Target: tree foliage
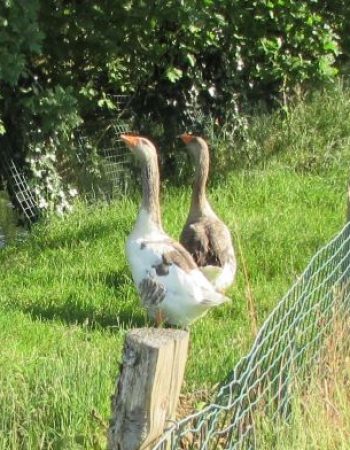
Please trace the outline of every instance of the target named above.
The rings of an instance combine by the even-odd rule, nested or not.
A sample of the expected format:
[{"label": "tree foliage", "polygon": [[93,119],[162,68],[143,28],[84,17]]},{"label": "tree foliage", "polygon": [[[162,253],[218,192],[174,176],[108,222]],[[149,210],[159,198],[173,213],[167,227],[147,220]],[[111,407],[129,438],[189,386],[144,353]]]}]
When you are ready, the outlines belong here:
[{"label": "tree foliage", "polygon": [[337,6],[326,0],[214,0],[93,0],[86,2],[79,0],[3,0],[0,7],[0,132],[3,136],[1,150],[9,152],[23,162],[33,148],[49,149],[49,153],[55,152],[58,159],[74,159],[74,130],[82,126],[89,135],[96,129],[96,118],[112,112],[118,107],[114,95],[126,93],[133,97],[131,107],[139,130],[164,137],[167,142],[171,142],[175,134],[187,127],[193,126],[197,110],[212,115],[220,122],[228,121],[240,102],[272,101],[282,94],[286,96],[297,86],[329,80],[337,73],[334,60],[339,51],[339,36],[344,29],[350,8],[345,0],[337,0]]}]

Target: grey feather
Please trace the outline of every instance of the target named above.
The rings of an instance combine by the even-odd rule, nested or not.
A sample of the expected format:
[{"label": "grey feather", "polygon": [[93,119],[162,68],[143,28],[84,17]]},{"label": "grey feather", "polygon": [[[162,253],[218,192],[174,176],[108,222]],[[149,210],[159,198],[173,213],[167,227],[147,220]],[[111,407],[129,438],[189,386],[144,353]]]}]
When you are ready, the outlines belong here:
[{"label": "grey feather", "polygon": [[166,288],[155,278],[150,276],[143,279],[140,283],[138,288],[142,303],[146,307],[152,309],[160,305],[163,301],[165,297],[166,292]]}]

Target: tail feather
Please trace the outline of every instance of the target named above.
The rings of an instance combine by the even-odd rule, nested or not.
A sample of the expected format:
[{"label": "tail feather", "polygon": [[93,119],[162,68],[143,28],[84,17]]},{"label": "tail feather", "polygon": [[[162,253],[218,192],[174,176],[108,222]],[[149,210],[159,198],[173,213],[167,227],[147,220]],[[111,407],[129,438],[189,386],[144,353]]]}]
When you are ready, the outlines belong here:
[{"label": "tail feather", "polygon": [[212,291],[207,293],[205,298],[201,301],[201,305],[208,307],[211,307],[225,303],[230,301],[231,299],[216,291]]},{"label": "tail feather", "polygon": [[222,268],[218,266],[209,265],[207,266],[200,267],[201,272],[202,272],[207,279],[212,283],[214,283],[219,276],[220,276],[222,272]]}]

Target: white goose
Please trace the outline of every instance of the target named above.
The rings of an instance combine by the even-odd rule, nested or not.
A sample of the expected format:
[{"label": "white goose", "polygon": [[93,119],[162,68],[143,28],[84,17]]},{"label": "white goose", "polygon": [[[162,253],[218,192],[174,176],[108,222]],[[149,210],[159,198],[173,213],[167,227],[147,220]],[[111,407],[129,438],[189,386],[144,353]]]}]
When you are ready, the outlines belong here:
[{"label": "white goose", "polygon": [[121,138],[137,159],[141,162],[142,200],[141,207],[133,230],[126,240],[126,254],[131,270],[134,281],[140,295],[142,303],[147,309],[150,316],[155,319],[157,324],[163,321],[176,325],[186,326],[204,314],[211,308],[229,300],[228,298],[217,292],[196,265],[192,257],[182,245],[172,239],[164,232],[161,221],[159,201],[159,175],[157,155],[154,145],[146,138],[134,135],[121,135]]},{"label": "white goose", "polygon": [[180,239],[181,244],[186,248],[193,257],[196,263],[201,269],[205,275],[212,283],[217,290],[223,291],[233,284],[235,277],[237,266],[231,235],[226,225],[220,220],[211,207],[206,196],[206,187],[209,171],[209,151],[207,143],[200,137],[185,133],[180,136],[186,146],[195,164],[195,178],[193,188],[191,205],[187,220],[181,234]]}]

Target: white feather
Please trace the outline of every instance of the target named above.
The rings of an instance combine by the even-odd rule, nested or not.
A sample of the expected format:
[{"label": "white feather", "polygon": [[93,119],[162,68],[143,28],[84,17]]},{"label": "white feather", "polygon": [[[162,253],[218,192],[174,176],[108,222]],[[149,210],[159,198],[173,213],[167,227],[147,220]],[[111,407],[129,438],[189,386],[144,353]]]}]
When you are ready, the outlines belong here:
[{"label": "white feather", "polygon": [[171,244],[169,236],[155,224],[151,221],[146,211],[141,210],[134,228],[127,240],[126,247],[126,253],[136,287],[147,277],[154,278],[165,287],[165,297],[159,308],[164,314],[168,323],[180,325],[187,325],[205,313],[211,308],[229,300],[228,298],[217,292],[213,286],[198,268],[187,272],[175,264],[170,265],[168,274],[159,276],[153,267],[163,263],[163,254],[174,250]]},{"label": "white feather", "polygon": [[235,277],[237,266],[234,258],[228,262],[222,267],[209,265],[207,266],[200,267],[200,269],[205,276],[212,284],[216,289],[221,291],[225,290],[233,284]]}]

